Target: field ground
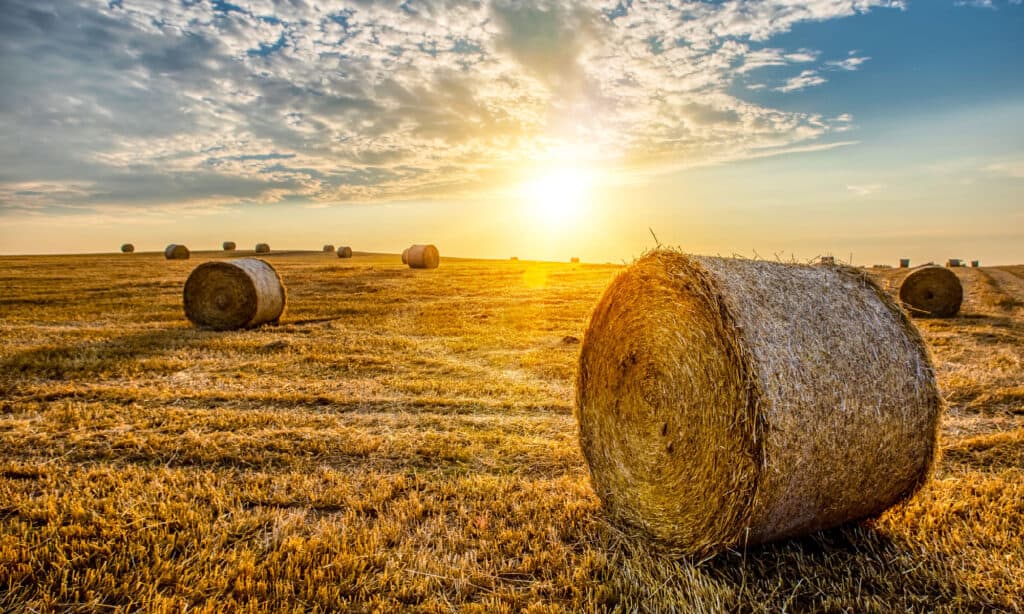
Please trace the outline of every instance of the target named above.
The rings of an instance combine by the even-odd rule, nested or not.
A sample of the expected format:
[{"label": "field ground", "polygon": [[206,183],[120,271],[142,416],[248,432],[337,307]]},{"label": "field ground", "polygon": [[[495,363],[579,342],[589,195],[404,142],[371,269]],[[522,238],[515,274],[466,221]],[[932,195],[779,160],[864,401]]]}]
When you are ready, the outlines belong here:
[{"label": "field ground", "polygon": [[194,330],[182,316],[181,288],[196,264],[222,255],[210,252],[171,262],[156,254],[0,258],[0,610],[295,611],[769,611],[1020,611],[1024,600],[1024,266],[956,270],[967,290],[963,313],[953,320],[917,321],[933,353],[949,408],[942,427],[943,458],[931,483],[913,499],[872,522],[701,561],[661,555],[604,523],[577,443],[572,404],[575,364],[588,313],[618,267],[445,259],[438,271],[409,271],[394,256],[358,255],[348,262],[320,253],[269,254],[289,288],[289,306],[281,325],[242,333]]}]

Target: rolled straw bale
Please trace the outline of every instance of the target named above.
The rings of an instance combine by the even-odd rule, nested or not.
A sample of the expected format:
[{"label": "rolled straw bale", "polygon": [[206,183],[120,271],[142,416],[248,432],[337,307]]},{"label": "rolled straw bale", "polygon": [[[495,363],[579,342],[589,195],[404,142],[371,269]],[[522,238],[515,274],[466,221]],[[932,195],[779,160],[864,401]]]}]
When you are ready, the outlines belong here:
[{"label": "rolled straw bale", "polygon": [[336,251],[338,258],[352,258],[352,251],[351,247],[347,246],[339,246]]},{"label": "rolled straw bale", "polygon": [[876,514],[913,493],[926,478],[934,455],[941,400],[926,347],[903,311],[864,274],[848,267],[816,267],[747,260],[687,256],[674,251],[656,251],[645,256],[613,281],[595,309],[582,345],[576,387],[576,409],[580,440],[595,489],[611,518],[627,528],[636,528],[675,552],[703,553],[801,535]]},{"label": "rolled straw bale", "polygon": [[267,243],[257,243],[254,248],[254,253],[270,253],[270,248]]},{"label": "rolled straw bale", "polygon": [[234,251],[236,248],[236,243],[232,241],[225,241],[222,245],[223,251]]},{"label": "rolled straw bale", "polygon": [[835,260],[834,256],[821,256],[819,264],[822,265],[835,265]]},{"label": "rolled straw bale", "polygon": [[963,263],[961,259],[948,259],[946,265],[947,267],[951,268],[958,267],[962,267]]},{"label": "rolled straw bale", "polygon": [[910,259],[907,258],[903,258],[899,260],[899,268],[909,268],[910,266]]},{"label": "rolled straw bale", "polygon": [[408,264],[408,253],[410,248],[405,248],[402,252],[401,256],[402,264]]},{"label": "rolled straw bale", "polygon": [[953,317],[959,312],[963,298],[963,289],[960,281],[956,274],[946,268],[925,265],[912,270],[899,284],[899,299],[911,315],[919,317]]},{"label": "rolled straw bale", "polygon": [[285,287],[273,266],[263,260],[250,257],[231,260],[206,262],[195,268],[188,278],[184,287],[184,304],[186,316],[196,325],[222,330],[254,327],[267,322],[278,322],[286,303]]},{"label": "rolled straw bale", "polygon": [[520,259],[516,256],[513,256],[509,259],[512,261],[517,261]]},{"label": "rolled straw bale", "polygon": [[439,265],[439,251],[433,244],[426,245],[414,245],[408,248],[406,256],[407,263],[411,268],[422,269],[436,269]]},{"label": "rolled straw bale", "polygon": [[971,267],[974,268],[979,268],[980,266],[980,261],[978,260],[972,260],[971,263]]},{"label": "rolled straw bale", "polygon": [[570,258],[570,263],[579,263],[580,261],[579,257],[575,257],[575,256]]},{"label": "rolled straw bale", "polygon": [[190,255],[190,251],[186,246],[178,244],[169,244],[165,249],[165,258],[169,260],[180,259],[189,259]]},{"label": "rolled straw bale", "polygon": [[323,245],[322,251],[326,253],[331,253],[335,252],[335,246],[331,244],[327,244]]},{"label": "rolled straw bale", "polygon": [[121,245],[120,250],[123,253],[133,253],[135,250],[134,245],[130,243],[126,243]]}]

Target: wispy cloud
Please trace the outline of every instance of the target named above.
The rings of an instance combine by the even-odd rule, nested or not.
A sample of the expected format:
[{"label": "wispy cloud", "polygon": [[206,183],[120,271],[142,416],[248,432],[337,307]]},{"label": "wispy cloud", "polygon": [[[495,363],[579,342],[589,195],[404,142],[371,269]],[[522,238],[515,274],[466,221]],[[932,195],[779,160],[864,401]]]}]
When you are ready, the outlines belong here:
[{"label": "wispy cloud", "polygon": [[987,165],[982,169],[990,173],[1016,178],[1024,178],[1024,159],[1017,159],[998,162]]},{"label": "wispy cloud", "polygon": [[[730,92],[752,71],[765,66],[808,66],[777,90],[791,92],[824,83],[820,69],[857,69],[866,57],[821,63],[817,50],[778,48],[767,43],[797,24],[849,17],[877,8],[905,8],[905,2],[890,0],[818,0],[802,3],[752,1],[663,3],[566,0],[435,0],[334,3],[257,1],[215,2],[11,0],[0,20],[0,75],[6,86],[0,94],[0,155],[7,162],[0,172],[0,212],[31,206],[93,207],[126,204],[159,207],[183,203],[308,202],[364,201],[474,193],[508,180],[524,167],[570,154],[604,169],[699,164],[707,160],[730,160],[806,146],[848,127],[848,122],[812,113],[780,110],[743,100]],[[26,184],[58,186],[47,190],[19,190]]]},{"label": "wispy cloud", "polygon": [[876,183],[870,183],[868,184],[863,184],[847,185],[846,187],[848,191],[859,197],[868,197],[874,195],[885,187],[884,184]]}]

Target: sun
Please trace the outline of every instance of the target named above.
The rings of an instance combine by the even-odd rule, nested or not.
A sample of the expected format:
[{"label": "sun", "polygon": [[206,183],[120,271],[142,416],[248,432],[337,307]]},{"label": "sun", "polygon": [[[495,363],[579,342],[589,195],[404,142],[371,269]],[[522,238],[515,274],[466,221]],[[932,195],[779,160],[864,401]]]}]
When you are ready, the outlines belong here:
[{"label": "sun", "polygon": [[551,230],[563,229],[579,221],[588,197],[592,184],[592,177],[582,169],[571,167],[563,167],[548,170],[524,183],[521,191],[525,206],[532,220],[536,223]]}]

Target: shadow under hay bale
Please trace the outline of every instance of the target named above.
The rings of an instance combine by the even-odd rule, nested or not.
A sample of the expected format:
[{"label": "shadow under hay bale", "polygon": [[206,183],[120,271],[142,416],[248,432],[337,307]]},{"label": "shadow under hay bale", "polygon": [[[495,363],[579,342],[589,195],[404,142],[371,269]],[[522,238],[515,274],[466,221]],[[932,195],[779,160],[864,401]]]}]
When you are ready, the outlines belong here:
[{"label": "shadow under hay bale", "polygon": [[190,258],[190,251],[186,246],[178,244],[169,244],[165,249],[165,258],[169,260],[181,260]]},{"label": "shadow under hay bale", "polygon": [[276,323],[284,311],[286,300],[285,287],[273,266],[261,259],[244,258],[235,260],[207,262],[202,264],[192,271],[184,287],[184,307],[187,318],[196,325],[217,330],[225,330],[255,327],[265,323]]},{"label": "shadow under hay bale", "polygon": [[426,245],[414,245],[407,249],[406,259],[410,268],[421,269],[436,269],[439,265],[440,260],[438,248],[431,244]]},{"label": "shadow under hay bale", "polygon": [[655,251],[615,278],[595,309],[581,349],[576,391],[580,441],[595,489],[610,517],[622,526],[635,528],[673,551],[704,553],[798,536],[874,515],[912,494],[926,478],[934,456],[941,400],[924,343],[902,310],[864,274],[846,267],[814,267],[745,260],[687,256],[674,251]]},{"label": "shadow under hay bale", "polygon": [[134,245],[130,243],[126,243],[121,245],[120,250],[123,253],[133,253],[135,250]]},{"label": "shadow under hay bale", "polygon": [[231,241],[225,241],[222,245],[223,251],[232,251],[236,250],[236,243]]},{"label": "shadow under hay bale", "polygon": [[327,244],[323,245],[322,250],[325,253],[331,253],[335,252],[335,246],[331,244]]},{"label": "shadow under hay bale", "polygon": [[270,246],[266,243],[256,243],[254,250],[255,253],[262,254],[270,253]]},{"label": "shadow under hay bale", "polygon": [[963,299],[963,289],[959,278],[949,269],[937,266],[922,266],[909,273],[902,281],[899,288],[899,299],[911,315],[917,317],[935,317],[940,318],[953,317],[959,312]]},{"label": "shadow under hay bale", "polygon": [[348,246],[341,246],[337,248],[336,254],[338,258],[352,258],[353,253],[351,248]]}]

